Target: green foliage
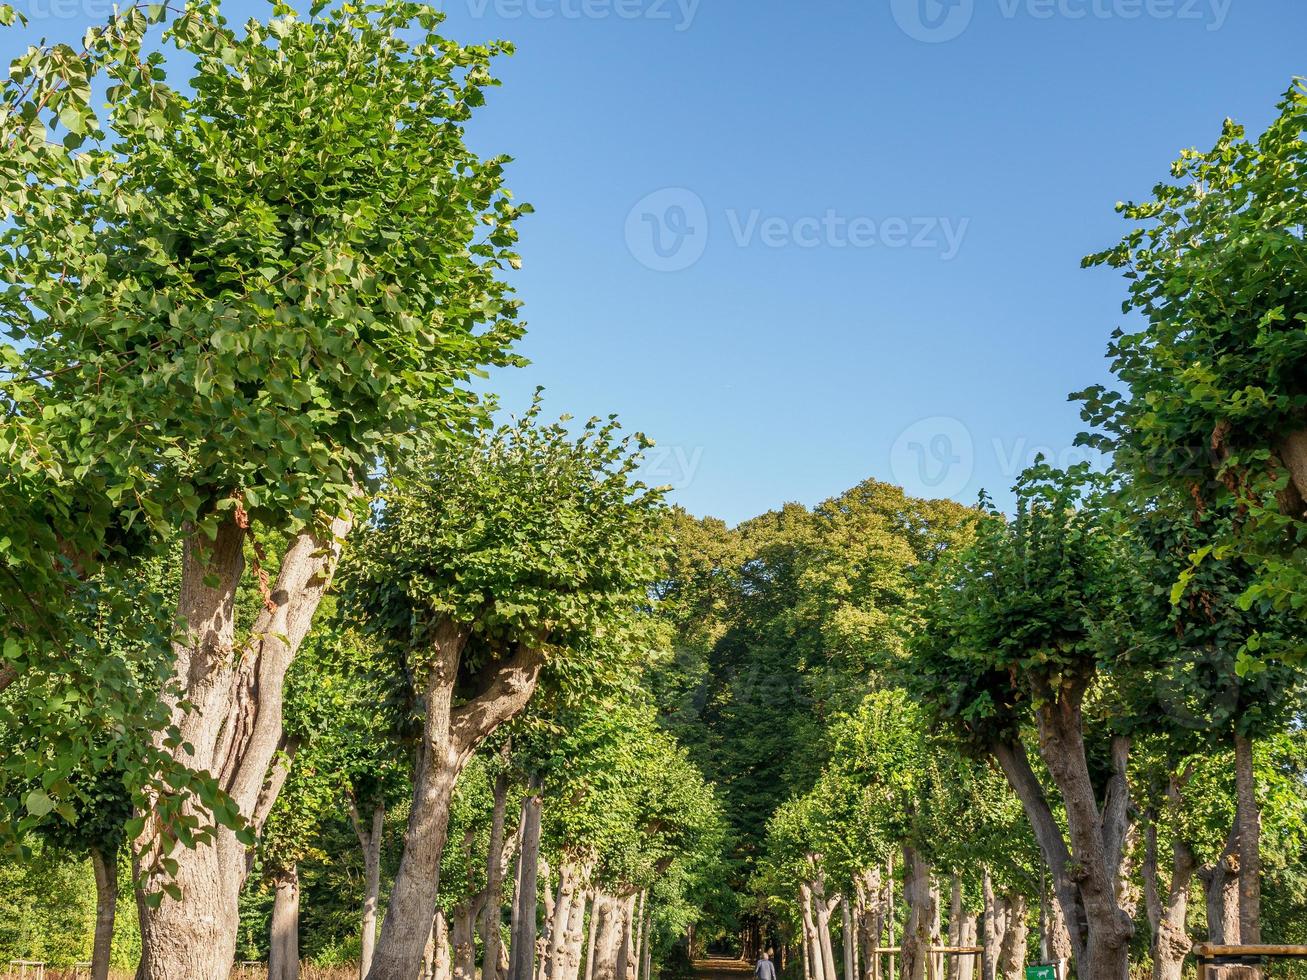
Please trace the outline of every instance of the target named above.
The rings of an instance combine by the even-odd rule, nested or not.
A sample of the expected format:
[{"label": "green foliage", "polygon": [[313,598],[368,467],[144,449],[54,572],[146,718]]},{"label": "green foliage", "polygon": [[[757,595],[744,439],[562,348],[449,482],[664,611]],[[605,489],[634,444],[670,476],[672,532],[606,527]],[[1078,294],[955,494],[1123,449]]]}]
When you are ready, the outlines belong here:
[{"label": "green foliage", "polygon": [[[645,440],[640,436],[619,438],[617,421],[592,419],[575,439],[562,423],[541,424],[539,398],[522,418],[496,428],[482,427],[475,442],[438,447],[415,463],[412,477],[399,477],[382,495],[371,531],[365,537],[347,574],[347,608],[357,611],[368,628],[405,657],[420,656],[434,628],[447,621],[467,626],[473,632],[472,667],[517,643],[578,650],[621,632],[623,623],[646,602],[661,545],[661,491],[648,489],[633,478]],[[595,668],[582,657],[555,657],[550,668],[563,677]]]},{"label": "green foliage", "polygon": [[1151,201],[1117,205],[1126,219],[1136,224],[1117,246],[1087,258],[1085,263],[1124,269],[1131,288],[1123,309],[1144,314],[1146,326],[1131,333],[1115,332],[1109,351],[1115,373],[1128,388],[1127,395],[1096,386],[1073,396],[1084,401],[1083,417],[1103,431],[1084,439],[1115,453],[1115,465],[1149,496],[1168,488],[1191,502],[1199,513],[1215,503],[1234,501],[1240,506],[1234,519],[1224,524],[1216,549],[1195,557],[1238,555],[1257,569],[1241,598],[1246,605],[1289,610],[1300,616],[1307,603],[1307,533],[1300,490],[1293,490],[1285,464],[1286,441],[1307,423],[1307,392],[1302,383],[1307,354],[1303,228],[1307,218],[1301,187],[1307,171],[1307,88],[1297,81],[1280,104],[1279,116],[1255,142],[1246,138],[1243,128],[1228,120],[1211,151],[1186,150],[1172,167],[1173,182],[1156,185]]},{"label": "green foliage", "polygon": [[995,741],[1016,739],[1032,708],[1056,700],[1069,691],[1085,691],[1100,669],[1115,665],[1130,632],[1122,619],[1122,596],[1138,588],[1120,521],[1094,490],[1095,481],[1084,466],[1061,473],[1041,463],[1024,472],[1016,487],[1017,511],[1011,522],[990,508],[979,523],[974,544],[944,560],[922,599],[926,626],[914,643],[911,685],[976,748],[985,749]]}]

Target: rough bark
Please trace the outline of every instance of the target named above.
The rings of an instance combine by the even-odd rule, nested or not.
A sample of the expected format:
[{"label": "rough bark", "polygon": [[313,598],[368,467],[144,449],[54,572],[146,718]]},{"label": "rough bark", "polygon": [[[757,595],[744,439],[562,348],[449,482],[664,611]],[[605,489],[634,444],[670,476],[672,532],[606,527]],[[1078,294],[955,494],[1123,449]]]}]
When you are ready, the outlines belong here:
[{"label": "rough bark", "polygon": [[[1184,960],[1192,945],[1186,926],[1189,889],[1198,865],[1193,853],[1186,841],[1177,836],[1172,846],[1172,866],[1170,882],[1164,888],[1161,881],[1157,834],[1157,814],[1150,810],[1146,815],[1145,843],[1142,873],[1145,904],[1151,934],[1152,980],[1180,980]],[[1168,801],[1173,808],[1181,804],[1181,780],[1173,776],[1168,787]]]},{"label": "rough bark", "polygon": [[355,802],[351,799],[349,809],[352,823],[362,851],[364,863],[364,897],[361,916],[361,938],[360,977],[365,978],[370,970],[376,941],[376,931],[380,889],[381,851],[384,829],[385,805],[379,801],[374,808],[368,826],[363,823]]},{"label": "rough bark", "polygon": [[1307,502],[1307,428],[1289,434],[1282,442],[1278,453],[1289,474],[1292,493],[1281,494],[1281,503],[1287,513],[1300,520],[1307,518],[1307,513],[1304,513],[1304,502]]},{"label": "rough bark", "polygon": [[1083,688],[1062,689],[1059,697],[1042,705],[1038,712],[1041,754],[1062,794],[1073,855],[1076,859],[1077,885],[1086,919],[1084,955],[1078,958],[1078,974],[1082,980],[1127,980],[1129,946],[1134,924],[1118,903],[1120,873],[1128,831],[1128,788],[1125,776],[1130,740],[1117,736],[1112,741],[1113,770],[1100,813],[1085,754],[1081,707]]},{"label": "rough bark", "polygon": [[437,910],[433,917],[424,954],[424,960],[427,980],[452,980],[452,951],[450,946],[448,922],[443,912]]},{"label": "rough bark", "polygon": [[573,915],[577,913],[575,898],[581,889],[581,877],[579,864],[565,859],[560,867],[558,890],[554,899],[549,936],[549,944],[542,965],[542,975],[549,980],[561,980],[567,968],[567,954]]},{"label": "rough bark", "polygon": [[[1086,915],[1080,891],[1070,873],[1071,855],[1043,788],[1033,770],[1023,744],[1018,741],[1010,743],[994,743],[990,751],[1004,772],[1008,782],[1022,804],[1052,878],[1054,890],[1074,956],[1078,962],[1083,962],[1087,932]],[[991,960],[987,967],[985,980],[992,980],[993,965]]]},{"label": "rough bark", "polygon": [[1260,944],[1260,901],[1261,857],[1260,852],[1261,814],[1257,799],[1252,740],[1236,732],[1234,737],[1239,859],[1239,937],[1242,944]]},{"label": "rough bark", "polygon": [[581,955],[585,940],[585,920],[588,896],[584,888],[578,887],[573,896],[573,906],[568,918],[568,925],[563,948],[562,960],[555,974],[556,980],[578,980],[581,966]]},{"label": "rough bark", "polygon": [[598,892],[595,897],[595,951],[593,969],[593,980],[623,980],[624,965],[621,961],[625,937],[623,922],[625,901],[606,893]]},{"label": "rough bark", "polygon": [[1197,873],[1203,885],[1204,889],[1209,942],[1217,945],[1236,944],[1239,934],[1239,882],[1238,843],[1239,823],[1236,815],[1223,850],[1215,861],[1199,869]]},{"label": "rough bark", "polygon": [[542,803],[538,779],[532,779],[532,792],[523,800],[520,824],[520,839],[510,941],[508,980],[532,980],[535,970],[536,912],[538,901],[538,886],[541,826],[540,820]]},{"label": "rough bark", "polygon": [[627,897],[624,908],[624,930],[623,953],[620,975],[629,980],[635,980],[637,966],[635,932],[635,913],[637,897],[634,893]]},{"label": "rough bark", "polygon": [[534,691],[543,662],[539,649],[520,643],[511,660],[490,660],[483,669],[476,695],[456,709],[452,703],[462,652],[469,635],[464,627],[446,622],[435,629],[425,685],[423,742],[414,778],[414,795],[402,856],[367,980],[410,980],[419,968],[436,904],[440,863],[448,833],[449,808],[455,782],[477,746],[500,725],[522,711]]},{"label": "rough bark", "polygon": [[299,980],[299,911],[300,895],[297,869],[293,866],[277,875],[274,881],[274,901],[271,924],[268,965],[268,980]]},{"label": "rough bark", "polygon": [[1000,899],[1004,909],[1003,918],[1005,925],[997,956],[996,974],[1004,980],[1023,980],[1028,944],[1028,908],[1025,896],[1018,893],[1009,893]]},{"label": "rough bark", "polygon": [[453,911],[451,927],[452,965],[454,980],[476,980],[476,958],[475,925],[478,909],[474,901],[469,898],[458,904]]},{"label": "rough bark", "polygon": [[[159,746],[193,769],[211,773],[245,818],[255,823],[273,804],[280,785],[270,769],[283,742],[282,705],[285,675],[310,625],[338,560],[341,542],[352,526],[349,517],[336,518],[326,529],[307,529],[295,535],[280,562],[279,572],[241,650],[234,650],[234,599],[244,571],[245,531],[234,510],[219,524],[214,541],[192,528],[184,541],[178,613],[180,639],[174,643],[176,692],[164,697],[181,737],[174,749],[157,736]],[[184,846],[161,822],[158,812],[151,814],[139,842],[138,897],[143,949],[138,975],[141,980],[226,980],[233,962],[239,921],[238,898],[248,872],[246,848],[229,829],[215,828],[213,842],[194,848]],[[180,901],[165,896],[156,909],[144,902],[144,892],[157,892],[170,882],[181,889]],[[186,812],[209,824],[207,816],[195,801],[186,801]],[[169,874],[165,863],[176,861],[175,874]]]},{"label": "rough bark", "polygon": [[117,850],[92,847],[90,851],[96,886],[96,914],[91,964],[91,980],[108,980],[110,968],[114,925],[119,891],[118,882]]}]

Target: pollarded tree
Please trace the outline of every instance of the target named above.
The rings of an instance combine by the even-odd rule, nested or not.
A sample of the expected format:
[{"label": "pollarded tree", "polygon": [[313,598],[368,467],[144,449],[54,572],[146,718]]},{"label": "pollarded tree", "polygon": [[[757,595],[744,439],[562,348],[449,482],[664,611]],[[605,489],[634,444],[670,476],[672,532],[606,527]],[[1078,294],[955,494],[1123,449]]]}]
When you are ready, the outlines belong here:
[{"label": "pollarded tree", "polygon": [[[66,169],[10,175],[33,186],[6,199],[0,321],[28,346],[7,356],[6,409],[41,436],[75,478],[89,479],[123,522],[144,521],[183,531],[179,618],[185,625],[169,700],[177,733],[159,739],[176,759],[214,776],[244,820],[252,820],[280,739],[284,675],[326,589],[360,489],[379,459],[391,464],[409,455],[416,435],[453,437],[474,403],[461,383],[485,364],[509,364],[516,306],[497,277],[511,263],[517,209],[501,186],[503,160],[480,161],[463,143],[461,128],[492,82],[488,63],[504,46],[459,46],[435,34],[441,14],[422,4],[385,0],[315,12],[305,21],[280,4],[270,20],[232,29],[213,2],[196,3],[171,20],[161,36],[193,70],[184,92],[157,83],[168,69],[162,52],[115,54],[100,73],[112,80],[104,126],[77,121],[87,142]],[[143,830],[143,977],[223,978],[233,957],[247,840],[220,828],[213,847],[187,848],[195,829],[158,811]],[[256,619],[236,630],[232,602],[246,570],[251,519],[287,536],[284,552],[256,562],[275,574]],[[43,111],[23,96],[23,114]]]},{"label": "pollarded tree", "polygon": [[493,430],[484,429],[473,445],[450,444],[417,461],[413,476],[397,480],[384,494],[347,586],[348,607],[404,664],[422,701],[424,720],[408,833],[370,977],[409,980],[420,964],[433,916],[440,858],[446,840],[450,794],[459,773],[483,740],[527,705],[544,668],[560,672],[595,669],[587,660],[610,649],[637,609],[647,603],[662,541],[661,494],[634,480],[643,437],[620,438],[616,421],[591,420],[575,439],[562,423],[541,424],[539,400],[523,418]]},{"label": "pollarded tree", "polygon": [[[1011,522],[994,513],[981,522],[975,546],[945,563],[927,601],[928,628],[914,642],[914,687],[970,741],[996,758],[1025,809],[1051,875],[1070,934],[1080,976],[1086,980],[1124,980],[1133,923],[1117,900],[1130,820],[1127,775],[1130,733],[1115,723],[1105,680],[1127,663],[1133,636],[1124,598],[1147,591],[1126,551],[1128,539],[1119,518],[1101,504],[1083,467],[1064,474],[1039,463],[1026,472],[1017,486],[1018,509]],[[1054,815],[1048,795],[1023,746],[1022,727],[1035,722],[1040,752],[1065,808],[1070,847]],[[1087,752],[1087,732],[1109,742],[1100,754]],[[1086,723],[1086,713],[1102,718],[1103,724]],[[1100,756],[1107,764],[1090,768]]]},{"label": "pollarded tree", "polygon": [[1242,127],[1228,120],[1211,151],[1185,150],[1171,168],[1172,183],[1158,183],[1150,201],[1117,205],[1134,227],[1117,246],[1085,259],[1085,265],[1105,265],[1124,270],[1131,286],[1123,310],[1140,312],[1148,321],[1141,330],[1116,333],[1108,350],[1115,373],[1129,389],[1123,394],[1095,386],[1079,394],[1085,419],[1105,430],[1087,439],[1115,453],[1115,465],[1151,496],[1166,487],[1201,510],[1224,497],[1241,506],[1223,541],[1259,568],[1245,600],[1303,613],[1307,584],[1307,363],[1306,203],[1301,190],[1307,175],[1307,86],[1299,79],[1279,103],[1280,115],[1257,140],[1248,140]]},{"label": "pollarded tree", "polygon": [[[1181,776],[1193,754],[1233,749],[1237,808],[1228,836],[1230,856],[1238,861],[1238,894],[1233,918],[1240,922],[1238,933],[1230,938],[1256,943],[1259,935],[1261,820],[1254,762],[1254,742],[1283,731],[1300,702],[1303,676],[1299,669],[1276,658],[1255,662],[1244,655],[1248,647],[1291,645],[1301,633],[1296,615],[1268,604],[1242,600],[1258,571],[1242,554],[1230,552],[1218,560],[1210,557],[1241,518],[1235,509],[1215,503],[1196,511],[1169,492],[1152,499],[1134,521],[1140,562],[1149,578],[1138,601],[1140,634],[1155,651],[1147,668],[1121,675],[1119,689],[1146,732],[1153,734],[1153,754],[1171,762],[1167,776],[1153,776],[1154,809],[1170,811],[1182,806],[1186,788]],[[1174,889],[1170,926],[1158,918],[1157,934],[1175,935],[1171,953],[1153,957],[1161,965],[1188,947],[1183,938],[1183,889]],[[1172,879],[1184,879],[1184,870],[1201,871],[1181,850],[1174,854],[1182,867]],[[1247,671],[1239,672],[1241,656]]]}]

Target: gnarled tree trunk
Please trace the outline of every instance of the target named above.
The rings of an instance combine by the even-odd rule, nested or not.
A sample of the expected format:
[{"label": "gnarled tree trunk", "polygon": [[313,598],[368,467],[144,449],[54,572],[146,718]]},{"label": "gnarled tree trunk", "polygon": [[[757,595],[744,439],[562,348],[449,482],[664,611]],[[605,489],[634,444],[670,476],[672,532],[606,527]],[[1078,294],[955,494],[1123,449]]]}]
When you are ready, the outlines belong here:
[{"label": "gnarled tree trunk", "polygon": [[[283,556],[274,582],[241,650],[234,650],[234,613],[236,592],[243,574],[246,531],[233,509],[220,523],[213,541],[192,528],[184,541],[178,612],[183,637],[174,644],[178,696],[167,695],[172,720],[182,734],[175,747],[158,734],[157,745],[194,770],[210,772],[257,832],[276,798],[285,775],[271,766],[283,742],[282,703],[285,675],[309,627],[334,570],[342,541],[352,525],[348,517],[337,518],[325,529],[306,529],[295,536]],[[142,980],[227,980],[234,958],[238,926],[238,898],[248,872],[246,848],[229,829],[215,828],[213,842],[191,849],[177,840],[153,813],[140,839],[138,900],[143,948],[138,977]],[[181,889],[180,900],[165,896],[155,909],[144,900],[144,893],[161,891],[169,883]],[[208,816],[192,801],[185,809],[208,825]],[[166,861],[176,861],[176,874],[168,874]]]},{"label": "gnarled tree trunk", "polygon": [[425,710],[423,743],[414,780],[414,797],[403,851],[368,980],[410,980],[419,970],[436,905],[440,861],[448,834],[449,807],[456,780],[477,746],[499,726],[522,710],[534,691],[544,659],[537,648],[519,644],[511,660],[491,660],[483,667],[477,693],[466,703],[454,709],[452,703],[462,652],[468,638],[467,628],[446,621],[435,630],[425,686]]},{"label": "gnarled tree trunk", "polygon": [[801,882],[800,887],[801,909],[808,967],[808,977],[812,980],[826,980],[826,974],[821,943],[818,936],[817,919],[814,910],[813,890],[809,882]]},{"label": "gnarled tree trunk", "polygon": [[593,969],[593,980],[624,980],[625,965],[622,961],[625,942],[624,914],[625,900],[597,891],[594,902],[594,915],[595,945]]},{"label": "gnarled tree trunk", "polygon": [[1005,925],[997,956],[996,974],[1004,980],[1023,980],[1028,943],[1028,910],[1026,898],[1019,893],[1012,892],[1003,896],[1000,901],[1004,909],[1003,918]]}]

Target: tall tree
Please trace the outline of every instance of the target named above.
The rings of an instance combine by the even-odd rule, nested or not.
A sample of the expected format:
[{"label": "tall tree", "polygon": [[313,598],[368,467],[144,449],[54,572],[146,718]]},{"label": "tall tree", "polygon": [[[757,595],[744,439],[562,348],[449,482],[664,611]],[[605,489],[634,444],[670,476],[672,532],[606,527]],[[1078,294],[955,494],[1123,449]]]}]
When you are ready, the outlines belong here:
[{"label": "tall tree", "polygon": [[[7,196],[1,309],[6,335],[26,342],[5,364],[19,380],[6,390],[8,414],[35,428],[74,475],[91,479],[124,523],[137,521],[179,530],[183,538],[174,683],[165,691],[175,732],[161,734],[155,745],[195,771],[207,771],[230,800],[217,830],[198,801],[176,817],[156,800],[141,837],[143,977],[225,978],[235,947],[237,906],[249,836],[231,827],[253,820],[279,747],[284,678],[331,576],[360,489],[379,461],[403,462],[417,433],[449,436],[461,429],[474,401],[460,385],[483,365],[513,363],[506,347],[521,332],[499,271],[512,263],[516,208],[501,187],[502,160],[481,161],[464,146],[461,125],[483,100],[496,45],[460,47],[434,33],[441,15],[429,6],[396,1],[316,9],[308,21],[279,4],[268,21],[230,28],[215,1],[192,4],[168,23],[154,51],[117,50],[100,71],[111,82],[103,127],[70,113],[73,139],[87,142],[66,166],[14,175],[28,190]],[[237,630],[233,599],[250,563],[256,576],[267,575],[264,610]],[[286,535],[279,555],[252,553],[251,520]],[[185,90],[163,87],[169,45],[193,68]],[[61,73],[73,91],[88,89],[87,63],[65,58]],[[202,828],[214,839],[210,846],[191,847]]]},{"label": "tall tree", "polygon": [[422,459],[413,478],[399,479],[385,495],[348,584],[349,605],[402,662],[420,697],[424,718],[409,829],[372,967],[372,980],[409,979],[421,961],[433,914],[440,859],[447,835],[449,798],[458,775],[482,741],[525,708],[547,663],[558,672],[595,670],[639,607],[647,604],[662,538],[661,495],[633,479],[644,437],[620,437],[616,421],[592,419],[577,438],[561,423],[541,424],[539,400],[522,418],[496,429],[485,429],[472,446],[452,445]]}]

